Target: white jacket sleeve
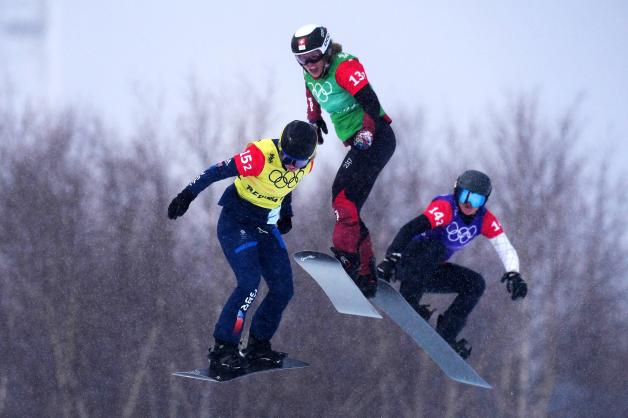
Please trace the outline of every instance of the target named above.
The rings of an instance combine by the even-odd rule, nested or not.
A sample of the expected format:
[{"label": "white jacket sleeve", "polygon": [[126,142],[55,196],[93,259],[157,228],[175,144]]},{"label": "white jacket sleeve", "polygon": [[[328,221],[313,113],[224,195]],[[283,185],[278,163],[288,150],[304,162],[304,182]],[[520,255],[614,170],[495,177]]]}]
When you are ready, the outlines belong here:
[{"label": "white jacket sleeve", "polygon": [[505,233],[503,233],[493,238],[488,240],[493,246],[495,250],[499,256],[501,260],[506,272],[519,272],[519,259],[516,251],[514,247],[513,247]]}]

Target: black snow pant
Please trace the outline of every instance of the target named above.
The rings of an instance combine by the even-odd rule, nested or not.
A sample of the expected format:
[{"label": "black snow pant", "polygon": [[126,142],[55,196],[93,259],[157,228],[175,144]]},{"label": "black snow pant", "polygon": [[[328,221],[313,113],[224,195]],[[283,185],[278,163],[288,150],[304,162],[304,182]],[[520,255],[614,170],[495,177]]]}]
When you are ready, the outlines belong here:
[{"label": "black snow pant", "polygon": [[389,124],[381,118],[377,122],[377,128],[373,143],[367,150],[361,150],[352,146],[346,155],[335,177],[332,188],[332,204],[336,217],[336,222],[334,227],[332,241],[335,248],[348,253],[359,254],[359,274],[374,273],[369,271],[369,266],[374,264],[373,253],[370,235],[368,229],[360,216],[360,212],[370,193],[378,176],[393,154],[396,147],[395,135]]},{"label": "black snow pant", "polygon": [[466,323],[467,318],[476,305],[485,290],[485,281],[480,274],[468,268],[448,262],[444,262],[445,248],[443,244],[437,241],[427,240],[417,240],[411,242],[404,251],[396,269],[397,280],[401,280],[400,293],[416,310],[424,293],[457,293],[456,298],[439,319],[435,330],[448,342],[453,342]]}]

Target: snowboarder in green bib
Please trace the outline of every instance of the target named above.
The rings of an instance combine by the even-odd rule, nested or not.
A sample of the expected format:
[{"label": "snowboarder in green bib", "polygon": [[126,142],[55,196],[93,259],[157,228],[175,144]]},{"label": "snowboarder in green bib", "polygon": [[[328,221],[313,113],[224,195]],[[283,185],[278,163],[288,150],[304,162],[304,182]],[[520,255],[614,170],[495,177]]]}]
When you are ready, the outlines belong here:
[{"label": "snowboarder in green bib", "polygon": [[329,133],[322,117],[321,107],[329,114],[338,137],[349,149],[336,175],[332,188],[332,205],[336,218],[332,239],[333,244],[332,251],[349,275],[367,297],[373,296],[378,288],[375,270],[375,260],[368,228],[360,217],[360,212],[379,174],[394,153],[396,142],[394,132],[390,126],[391,120],[384,111],[366,75],[364,68],[357,57],[342,51],[342,46],[332,41],[329,33],[325,27],[311,24],[299,28],[292,37],[291,49],[301,67],[305,78],[308,121],[319,129],[319,142],[323,143],[321,133]]}]

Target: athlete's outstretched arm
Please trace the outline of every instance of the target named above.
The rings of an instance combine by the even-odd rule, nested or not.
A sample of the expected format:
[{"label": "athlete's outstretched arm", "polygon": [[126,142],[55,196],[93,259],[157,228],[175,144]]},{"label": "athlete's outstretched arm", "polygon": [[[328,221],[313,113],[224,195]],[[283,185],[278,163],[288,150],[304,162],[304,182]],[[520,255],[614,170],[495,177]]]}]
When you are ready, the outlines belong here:
[{"label": "athlete's outstretched arm", "polygon": [[254,145],[252,143],[245,151],[231,158],[211,166],[189,184],[173,199],[168,208],[168,218],[175,219],[186,212],[191,202],[206,188],[214,182],[239,175],[244,176],[255,176],[260,174],[264,167],[265,159],[261,150]]},{"label": "athlete's outstretched arm", "polygon": [[498,254],[506,271],[506,273],[501,277],[501,283],[506,282],[507,290],[511,295],[511,299],[514,300],[525,297],[527,293],[527,283],[521,276],[519,270],[519,259],[516,251],[510,242],[505,233],[501,233],[495,237],[490,239],[489,240]]},{"label": "athlete's outstretched arm", "polygon": [[213,183],[227,178],[237,176],[238,172],[234,159],[229,159],[211,166],[201,174],[186,187],[186,189],[193,193],[195,197],[199,194],[206,188]]},{"label": "athlete's outstretched arm", "polygon": [[504,267],[506,272],[519,272],[519,260],[518,255],[515,249],[512,245],[507,236],[505,232],[502,233],[493,238],[489,239],[489,241],[492,245],[497,253]]},{"label": "athlete's outstretched arm", "polygon": [[168,218],[175,219],[186,212],[191,202],[206,188],[211,184],[220,180],[238,175],[238,171],[234,159],[230,159],[211,166],[189,184],[173,199],[168,208]]}]

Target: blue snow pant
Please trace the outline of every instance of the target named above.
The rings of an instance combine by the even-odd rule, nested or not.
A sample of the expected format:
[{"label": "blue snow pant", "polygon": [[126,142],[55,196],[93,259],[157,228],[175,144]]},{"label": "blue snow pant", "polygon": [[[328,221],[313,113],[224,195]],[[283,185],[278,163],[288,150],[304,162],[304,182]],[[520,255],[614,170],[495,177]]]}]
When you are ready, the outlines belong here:
[{"label": "blue snow pant", "polygon": [[270,340],[278,328],[283,312],[293,295],[293,284],[291,267],[288,253],[283,238],[275,225],[256,225],[246,222],[228,210],[222,210],[217,226],[217,235],[223,251],[236,277],[237,285],[225,304],[214,330],[213,336],[217,340],[235,344],[239,343],[247,312],[256,296],[262,275],[268,286],[268,293],[257,310],[252,320],[250,334],[259,340]]},{"label": "blue snow pant", "polygon": [[424,293],[457,293],[456,297],[452,303],[439,318],[436,329],[443,338],[448,341],[453,341],[465,325],[468,316],[477,304],[485,289],[485,281],[480,274],[466,267],[444,261],[445,249],[442,243],[430,240],[416,240],[410,242],[404,251],[396,269],[397,278],[401,281],[400,294],[416,309]]}]

